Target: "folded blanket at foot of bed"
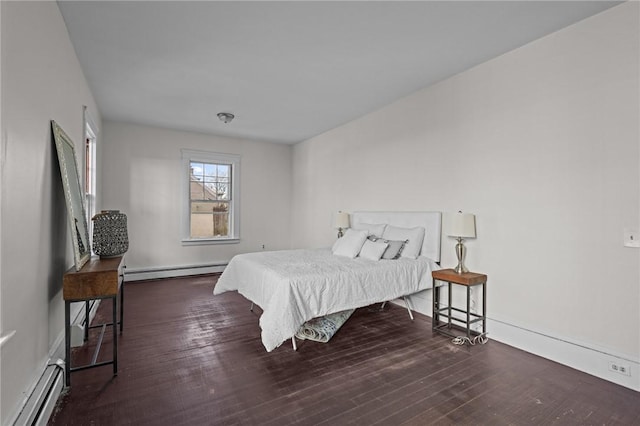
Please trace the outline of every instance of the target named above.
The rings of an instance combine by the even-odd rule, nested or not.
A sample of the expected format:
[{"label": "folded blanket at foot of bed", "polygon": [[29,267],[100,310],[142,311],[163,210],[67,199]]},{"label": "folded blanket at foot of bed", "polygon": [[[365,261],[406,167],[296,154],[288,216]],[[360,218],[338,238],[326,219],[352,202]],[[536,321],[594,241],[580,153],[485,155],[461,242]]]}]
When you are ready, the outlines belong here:
[{"label": "folded blanket at foot of bed", "polygon": [[347,310],[312,319],[303,324],[295,335],[296,338],[303,340],[310,340],[325,343],[329,341],[338,330],[347,320],[356,309]]}]

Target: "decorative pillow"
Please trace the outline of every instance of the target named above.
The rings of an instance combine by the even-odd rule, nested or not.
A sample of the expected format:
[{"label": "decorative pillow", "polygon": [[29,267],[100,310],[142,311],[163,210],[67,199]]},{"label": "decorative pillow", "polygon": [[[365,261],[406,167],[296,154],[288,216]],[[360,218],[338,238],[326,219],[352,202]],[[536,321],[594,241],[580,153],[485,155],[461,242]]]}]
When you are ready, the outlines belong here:
[{"label": "decorative pillow", "polygon": [[402,252],[405,245],[406,241],[383,240],[388,246],[382,256],[382,259],[389,259],[391,260],[399,258]]},{"label": "decorative pillow", "polygon": [[370,235],[374,236],[381,237],[385,229],[386,225],[384,224],[377,224],[361,223],[357,223],[359,224],[354,224],[353,229],[360,230],[367,230],[369,234]]},{"label": "decorative pillow", "polygon": [[425,230],[423,227],[407,228],[396,227],[391,225],[387,225],[382,236],[384,239],[391,240],[408,240],[402,251],[401,256],[413,259],[416,259],[420,253],[425,234]]},{"label": "decorative pillow", "polygon": [[374,241],[367,239],[361,249],[359,256],[366,259],[377,261],[381,258],[383,254],[389,245],[389,244],[382,240]]},{"label": "decorative pillow", "polygon": [[345,233],[343,237],[337,239],[332,248],[332,252],[334,255],[345,256],[351,258],[356,258],[368,236],[368,231],[364,230],[356,230],[349,228]]}]

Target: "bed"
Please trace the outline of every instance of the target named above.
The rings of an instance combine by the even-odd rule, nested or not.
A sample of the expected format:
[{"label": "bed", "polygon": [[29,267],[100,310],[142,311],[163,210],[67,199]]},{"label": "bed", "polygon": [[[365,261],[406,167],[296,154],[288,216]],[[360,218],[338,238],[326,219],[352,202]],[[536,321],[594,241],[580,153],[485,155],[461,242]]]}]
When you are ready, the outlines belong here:
[{"label": "bed", "polygon": [[260,318],[261,336],[264,347],[269,352],[281,345],[285,340],[292,339],[295,350],[295,334],[306,321],[316,317],[396,299],[431,288],[431,270],[440,269],[441,212],[353,212],[351,216],[351,228],[355,230],[383,224],[390,230],[424,228],[424,238],[416,250],[417,258],[403,257],[392,260],[383,259],[376,261],[358,256],[354,258],[333,254],[332,248],[289,250],[241,254],[233,257],[218,280],[213,293],[217,295],[229,291],[236,291],[263,309]]}]

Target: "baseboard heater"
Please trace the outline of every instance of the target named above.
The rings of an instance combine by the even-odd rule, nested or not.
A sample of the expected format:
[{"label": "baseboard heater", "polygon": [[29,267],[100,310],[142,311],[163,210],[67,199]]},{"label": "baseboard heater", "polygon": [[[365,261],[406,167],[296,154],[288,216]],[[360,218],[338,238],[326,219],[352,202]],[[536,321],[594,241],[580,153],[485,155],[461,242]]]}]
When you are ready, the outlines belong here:
[{"label": "baseboard heater", "polygon": [[[14,426],[23,426],[46,425],[57,403],[58,399],[64,388],[64,350],[63,343],[64,336],[54,344],[53,350],[50,354],[49,362],[36,384],[21,408],[13,423],[8,422]],[[85,322],[85,309],[81,308],[72,321],[72,346],[81,346],[83,341]],[[94,300],[94,304],[90,307],[89,322],[95,316],[99,302]]]},{"label": "baseboard heater", "polygon": [[141,268],[126,268],[125,273],[125,282],[155,279],[180,277],[184,276],[197,275],[222,272],[226,266],[228,262],[220,262],[201,264],[182,265],[161,267]]},{"label": "baseboard heater", "polygon": [[23,426],[46,425],[56,405],[58,399],[64,387],[64,362],[60,359],[56,364],[48,365],[22,410],[13,424],[15,426]]}]

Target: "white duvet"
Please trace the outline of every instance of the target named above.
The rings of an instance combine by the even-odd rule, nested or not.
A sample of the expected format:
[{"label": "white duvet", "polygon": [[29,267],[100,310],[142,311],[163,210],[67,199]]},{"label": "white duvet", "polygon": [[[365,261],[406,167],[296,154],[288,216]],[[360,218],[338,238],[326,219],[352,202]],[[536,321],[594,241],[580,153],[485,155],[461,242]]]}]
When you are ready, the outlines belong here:
[{"label": "white duvet", "polygon": [[302,324],[315,317],[390,300],[431,288],[431,271],[440,268],[435,262],[427,258],[372,261],[360,258],[352,259],[332,254],[330,249],[305,249],[241,254],[232,258],[214,288],[214,295],[235,290],[262,308],[263,312],[260,318],[262,341],[267,351],[271,351],[295,334]]}]

